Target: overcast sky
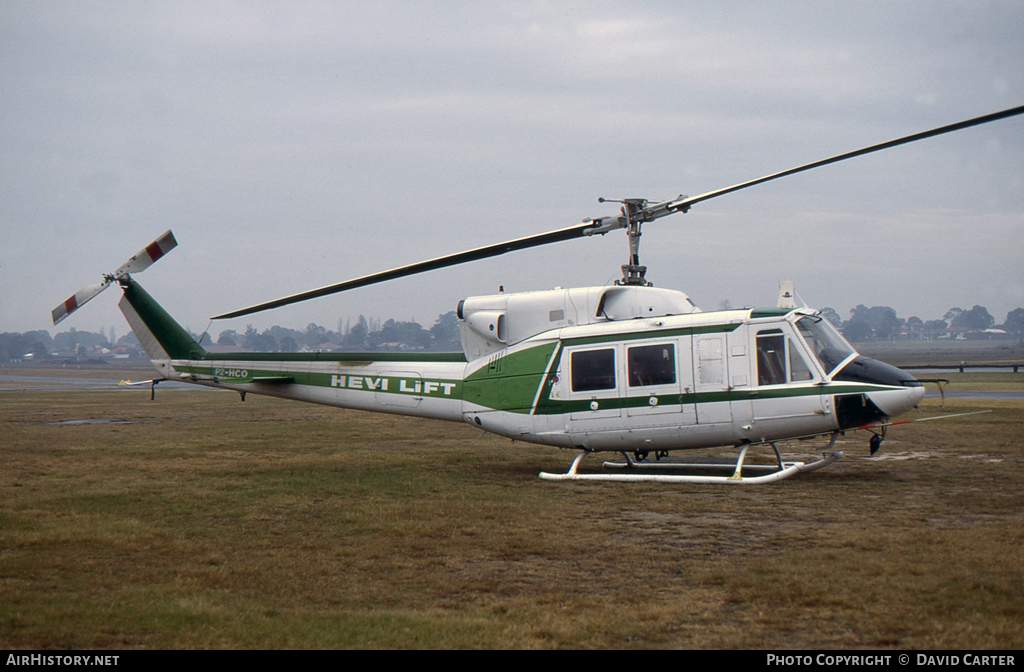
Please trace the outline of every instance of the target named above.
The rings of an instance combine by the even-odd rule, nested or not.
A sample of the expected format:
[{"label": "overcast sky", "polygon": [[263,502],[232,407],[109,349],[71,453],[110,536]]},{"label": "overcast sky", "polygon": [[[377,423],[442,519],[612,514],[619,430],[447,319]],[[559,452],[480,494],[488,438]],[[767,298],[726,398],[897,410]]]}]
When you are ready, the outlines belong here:
[{"label": "overcast sky", "polygon": [[[655,201],[701,193],[892,138],[1024,104],[1024,2],[905,2],[56,2],[4,0],[0,13],[0,331],[126,329],[113,288],[54,329],[49,311],[171,227],[180,246],[137,279],[178,321],[201,333],[212,315],[415,261],[563,227],[616,211],[596,198],[644,197]],[[700,307],[775,305],[779,280],[792,279],[807,305],[834,308],[845,318],[854,304],[893,306],[901,317],[939,318],[952,306],[986,305],[999,323],[1024,300],[1024,116],[833,165],[712,200],[645,226],[640,256],[654,285],[686,291]],[[279,324],[302,329],[311,321],[334,330],[345,317],[415,319],[427,326],[469,295],[605,284],[619,277],[628,248],[622,232],[498,257],[213,325],[210,333]]]}]

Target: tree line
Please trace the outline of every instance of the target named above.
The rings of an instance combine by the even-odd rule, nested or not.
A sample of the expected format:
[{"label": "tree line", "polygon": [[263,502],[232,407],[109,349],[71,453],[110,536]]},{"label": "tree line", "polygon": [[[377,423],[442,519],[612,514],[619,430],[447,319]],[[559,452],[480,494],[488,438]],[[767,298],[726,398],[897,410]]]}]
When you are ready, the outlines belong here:
[{"label": "tree line", "polygon": [[[250,325],[241,333],[235,330],[220,331],[215,342],[209,334],[193,335],[205,348],[214,345],[260,352],[278,352],[324,350],[377,351],[387,350],[448,352],[461,350],[461,345],[456,315],[452,311],[438,316],[429,330],[415,321],[371,320],[360,314],[353,324],[351,320],[340,321],[336,332],[311,322],[304,331],[276,326],[260,332]],[[918,340],[953,337],[958,334],[971,334],[995,328],[1005,331],[1010,339],[1024,340],[1024,307],[1011,310],[1000,325],[984,306],[977,305],[970,309],[950,308],[942,318],[925,321],[918,317],[900,318],[892,307],[884,306],[868,307],[862,304],[849,311],[850,317],[844,321],[837,311],[829,307],[822,309],[822,315],[838,328],[850,342],[862,342],[903,338]],[[133,333],[117,338],[112,328],[95,333],[73,329],[51,336],[47,330],[0,334],[0,362],[34,360],[119,350],[142,355]]]},{"label": "tree line", "polygon": [[[304,331],[278,326],[259,331],[250,324],[240,333],[235,330],[222,330],[215,341],[210,334],[191,334],[203,347],[220,346],[259,352],[283,352],[327,350],[372,351],[428,351],[441,352],[462,350],[455,310],[437,317],[429,330],[415,321],[371,320],[360,314],[353,325],[349,319],[335,331],[311,322]],[[96,333],[71,329],[51,337],[47,330],[0,334],[0,362],[6,362],[87,356],[105,351],[143,356],[138,342],[132,332],[117,339],[113,328]]]},{"label": "tree line", "polygon": [[1024,339],[1024,308],[1016,308],[1008,313],[1003,323],[998,324],[985,306],[976,305],[970,309],[955,307],[948,310],[942,318],[925,321],[918,317],[900,318],[892,307],[884,306],[867,307],[861,304],[850,310],[850,318],[844,321],[833,308],[822,309],[822,315],[838,328],[849,342],[890,341],[902,338],[913,340],[930,340],[938,338],[953,338],[963,334],[966,338],[995,328],[1005,332],[1008,338]]},{"label": "tree line", "polygon": [[[398,321],[390,318],[381,324],[378,320],[375,324],[361,314],[352,325],[350,319],[336,332],[311,322],[303,331],[277,326],[259,332],[249,324],[242,334],[234,330],[221,331],[216,341],[216,345],[228,347],[241,347],[249,350],[263,352],[314,350],[386,351],[391,350],[432,351],[456,351],[462,349],[455,310],[439,316],[428,330],[415,321]],[[205,340],[200,343],[206,345],[211,341]]]}]

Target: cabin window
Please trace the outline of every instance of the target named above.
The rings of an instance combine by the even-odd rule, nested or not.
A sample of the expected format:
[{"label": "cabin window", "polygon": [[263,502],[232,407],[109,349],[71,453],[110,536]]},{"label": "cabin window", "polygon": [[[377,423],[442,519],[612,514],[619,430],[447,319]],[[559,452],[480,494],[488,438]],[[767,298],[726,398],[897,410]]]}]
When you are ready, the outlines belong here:
[{"label": "cabin window", "polygon": [[628,349],[627,359],[629,372],[629,387],[675,384],[676,380],[675,349],[673,344],[662,344],[658,345],[632,347]]},{"label": "cabin window", "polygon": [[615,371],[615,352],[613,348],[573,352],[571,356],[571,386],[573,392],[583,392],[596,390],[615,389],[617,385]]}]

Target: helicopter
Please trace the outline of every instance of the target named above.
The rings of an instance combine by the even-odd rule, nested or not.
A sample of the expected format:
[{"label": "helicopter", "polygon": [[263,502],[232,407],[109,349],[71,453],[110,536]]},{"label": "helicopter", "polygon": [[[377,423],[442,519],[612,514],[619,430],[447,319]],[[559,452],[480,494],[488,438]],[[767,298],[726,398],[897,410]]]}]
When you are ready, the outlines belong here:
[{"label": "helicopter", "polygon": [[[170,229],[100,282],[87,286],[51,311],[56,325],[115,282],[124,292],[118,305],[158,374],[144,385],[170,380],[237,391],[243,400],[250,393],[346,408],[461,422],[513,440],[579,451],[565,474],[540,473],[542,480],[754,484],[774,482],[831,465],[843,456],[835,447],[839,435],[857,429],[871,432],[870,453],[874,456],[897,417],[917,407],[925,393],[922,382],[896,367],[860,355],[820,312],[797,304],[792,283],[782,283],[777,306],[703,312],[681,291],[653,287],[638,256],[643,225],[670,215],[686,213],[699,203],[783,177],[912,142],[1023,114],[1024,105],[841,154],[692,197],[682,196],[654,203],[642,198],[598,199],[619,204],[619,214],[587,219],[575,225],[383,271],[218,315],[212,320],[229,319],[403,277],[540,246],[625,230],[630,253],[619,280],[611,285],[472,296],[456,306],[462,353],[303,352],[299,353],[208,352],[141,287],[134,277],[178,246]],[[778,442],[821,439],[820,458],[812,462],[784,461]],[[720,447],[739,449],[735,460],[687,460],[671,456],[671,452]],[[605,473],[580,473],[581,460],[596,453],[619,453],[624,461],[604,462]],[[768,464],[746,464],[749,449],[772,448],[775,460]]]}]

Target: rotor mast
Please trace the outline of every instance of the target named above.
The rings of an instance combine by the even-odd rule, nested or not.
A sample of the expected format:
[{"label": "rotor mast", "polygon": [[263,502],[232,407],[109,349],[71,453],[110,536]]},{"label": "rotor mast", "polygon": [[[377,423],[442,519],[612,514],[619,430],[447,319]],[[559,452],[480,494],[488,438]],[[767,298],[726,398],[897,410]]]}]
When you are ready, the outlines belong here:
[{"label": "rotor mast", "polygon": [[647,200],[642,198],[629,198],[620,200],[599,198],[599,203],[610,202],[622,203],[621,213],[622,217],[618,218],[621,228],[626,229],[629,247],[629,262],[621,266],[623,276],[621,280],[617,280],[615,284],[622,286],[653,286],[645,277],[647,267],[640,264],[639,255],[639,248],[642,231],[642,224],[679,211],[685,212],[689,207],[673,209],[668,206],[684,198],[681,194],[677,199],[649,206]]}]

